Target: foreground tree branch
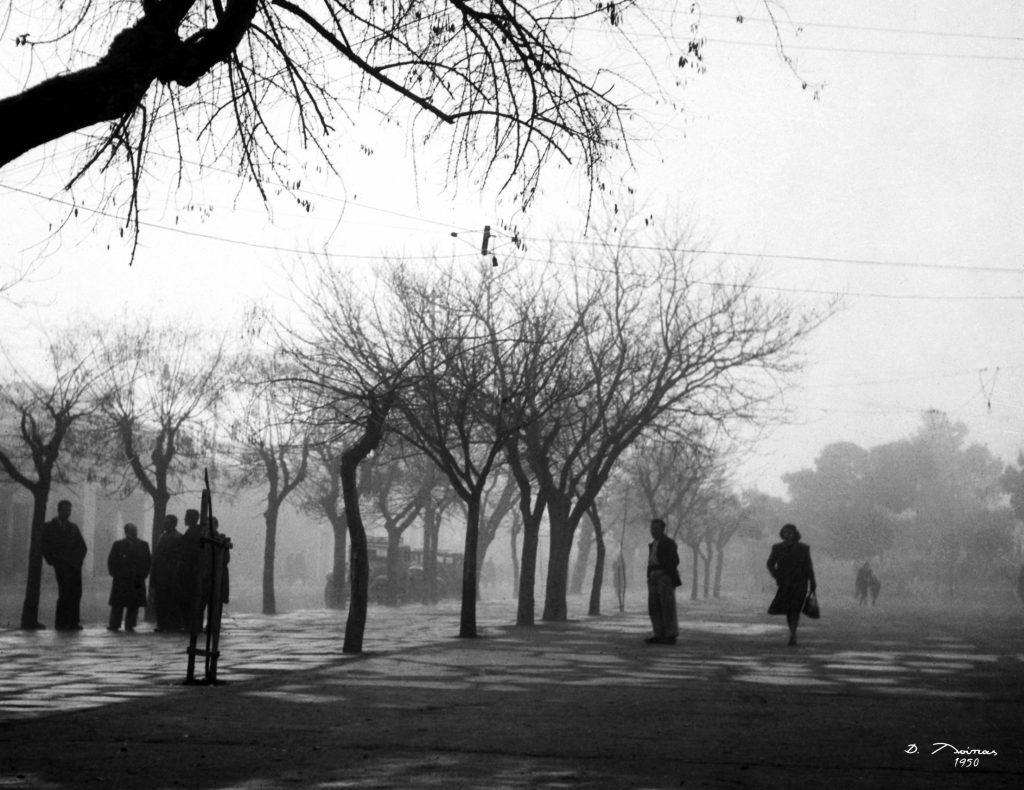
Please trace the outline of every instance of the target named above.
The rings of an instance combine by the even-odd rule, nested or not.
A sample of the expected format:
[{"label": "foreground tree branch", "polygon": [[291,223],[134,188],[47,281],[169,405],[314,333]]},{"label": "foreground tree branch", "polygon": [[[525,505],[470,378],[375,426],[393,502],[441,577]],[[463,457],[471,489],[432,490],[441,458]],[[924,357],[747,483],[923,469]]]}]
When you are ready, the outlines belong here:
[{"label": "foreground tree branch", "polygon": [[4,121],[5,133],[0,140],[0,166],[41,145],[97,123],[116,121],[138,109],[154,81],[188,87],[233,53],[252,23],[258,5],[257,0],[227,0],[215,26],[201,29],[184,39],[179,37],[178,27],[194,3],[145,0],[143,17],[117,35],[106,53],[96,65],[53,77],[16,95],[0,100],[0,120]]}]

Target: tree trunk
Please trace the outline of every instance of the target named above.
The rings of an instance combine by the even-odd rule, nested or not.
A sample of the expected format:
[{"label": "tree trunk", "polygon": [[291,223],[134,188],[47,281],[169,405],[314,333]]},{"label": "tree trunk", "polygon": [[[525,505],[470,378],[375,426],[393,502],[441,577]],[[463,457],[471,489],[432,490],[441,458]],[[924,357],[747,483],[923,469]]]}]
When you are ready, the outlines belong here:
[{"label": "tree trunk", "polygon": [[40,484],[33,491],[33,516],[30,530],[28,563],[26,585],[21,618],[20,628],[24,630],[36,630],[45,627],[39,619],[39,606],[41,590],[43,558],[42,553],[42,533],[45,522],[49,491],[49,486]]},{"label": "tree trunk", "polygon": [[717,546],[717,551],[713,590],[713,596],[718,599],[721,594],[721,585],[724,563],[724,544]]},{"label": "tree trunk", "polygon": [[478,571],[477,566],[477,557],[479,537],[480,499],[480,492],[475,492],[467,503],[467,522],[463,561],[461,614],[459,637],[464,638],[473,638],[477,637],[476,616],[476,596]]},{"label": "tree trunk", "polygon": [[512,596],[518,600],[520,585],[520,564],[519,555],[517,551],[517,536],[521,529],[516,526],[520,523],[518,516],[514,516],[513,527],[509,530],[510,542],[510,555],[512,566]]},{"label": "tree trunk", "polygon": [[574,525],[570,524],[567,503],[559,501],[562,497],[551,496],[549,500],[548,512],[551,532],[545,595],[545,604],[541,620],[552,622],[565,622],[567,618],[567,596],[569,564],[574,535]]},{"label": "tree trunk", "polygon": [[601,614],[601,597],[604,574],[606,551],[601,521],[595,505],[589,510],[594,529],[594,542],[596,546],[596,553],[595,566],[592,584],[588,614],[592,616],[597,616]]},{"label": "tree trunk", "polygon": [[401,531],[394,529],[387,529],[388,540],[386,564],[387,568],[387,576],[385,594],[385,605],[392,607],[398,606],[401,580],[400,555]]},{"label": "tree trunk", "polygon": [[693,557],[692,567],[691,600],[698,600],[698,595],[699,569],[700,555],[698,546],[694,545],[690,545]]},{"label": "tree trunk", "polygon": [[440,518],[434,513],[430,518],[424,521],[424,545],[423,562],[426,602],[433,605],[439,603],[438,568],[438,541],[440,525]]},{"label": "tree trunk", "polygon": [[380,443],[384,433],[385,422],[396,397],[393,392],[388,392],[381,398],[369,397],[369,412],[364,433],[356,443],[342,453],[340,468],[340,479],[346,518],[351,540],[351,597],[343,647],[343,653],[361,653],[368,607],[368,585],[369,569],[366,534],[359,507],[357,481],[358,466]]},{"label": "tree trunk", "polygon": [[275,504],[269,504],[264,514],[266,529],[262,579],[262,613],[266,615],[276,615],[275,578],[276,538],[278,513],[279,507]]},{"label": "tree trunk", "polygon": [[533,523],[533,519],[524,520],[523,531],[523,543],[521,565],[517,598],[518,602],[517,611],[517,626],[533,626],[535,622],[535,583],[537,572],[537,564],[539,541],[540,518]]},{"label": "tree trunk", "polygon": [[347,571],[348,567],[347,546],[347,526],[345,517],[330,518],[334,540],[332,564],[332,570],[325,594],[325,606],[330,609],[341,609],[347,600]]},{"label": "tree trunk", "polygon": [[367,615],[368,601],[369,568],[366,535],[359,507],[356,479],[358,464],[362,458],[353,452],[346,451],[342,454],[341,469],[341,483],[351,550],[351,594],[343,648],[343,653],[361,653]]},{"label": "tree trunk", "polygon": [[704,568],[703,591],[703,596],[705,599],[709,597],[710,593],[710,564],[713,547],[709,542],[707,545],[707,552],[702,559]]},{"label": "tree trunk", "polygon": [[436,569],[436,540],[433,535],[433,524],[436,517],[437,506],[433,496],[428,494],[423,513],[422,558],[422,586],[420,590],[420,603],[436,603],[437,588]]}]

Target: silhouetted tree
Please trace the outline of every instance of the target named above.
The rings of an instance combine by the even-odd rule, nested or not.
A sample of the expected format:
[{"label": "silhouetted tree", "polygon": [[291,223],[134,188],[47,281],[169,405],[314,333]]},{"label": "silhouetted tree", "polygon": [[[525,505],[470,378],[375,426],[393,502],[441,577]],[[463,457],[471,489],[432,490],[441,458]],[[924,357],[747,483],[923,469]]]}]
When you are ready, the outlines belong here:
[{"label": "silhouetted tree", "polygon": [[97,434],[97,442],[105,435],[110,438],[106,444],[97,444],[96,449],[104,452],[103,459],[116,470],[123,470],[120,488],[126,492],[140,486],[154,503],[150,543],[154,546],[160,534],[168,502],[184,480],[201,475],[203,457],[212,447],[214,413],[230,377],[225,361],[223,340],[208,338],[195,329],[155,325],[149,321],[127,322],[97,328],[91,333],[103,374],[95,380],[93,392],[109,432]]},{"label": "silhouetted tree", "polygon": [[391,607],[397,605],[408,578],[408,567],[403,565],[400,550],[402,535],[420,516],[429,502],[431,491],[435,483],[427,460],[395,442],[385,446],[364,465],[361,483],[362,494],[372,501],[388,538],[384,602]]},{"label": "silhouetted tree", "polygon": [[60,331],[46,344],[45,355],[48,370],[44,376],[35,376],[14,365],[4,372],[0,387],[0,470],[31,494],[33,502],[25,594],[20,623],[22,629],[42,628],[38,615],[42,570],[41,534],[52,484],[66,476],[67,446],[72,443],[74,430],[96,414],[97,405],[93,395],[94,383],[104,372],[88,345],[88,339],[79,327]]},{"label": "silhouetted tree", "polygon": [[331,570],[325,584],[325,606],[330,609],[341,609],[348,598],[347,526],[341,493],[340,474],[340,452],[335,446],[314,442],[311,447],[312,456],[304,487],[304,495],[300,506],[308,515],[326,518],[332,529],[333,543]]},{"label": "silhouetted tree", "polygon": [[[145,0],[129,3],[72,0],[32,19],[32,28],[16,38],[36,68],[50,56],[60,72],[0,101],[0,118],[6,131],[0,141],[0,166],[44,143],[99,124],[107,124],[79,165],[80,171],[126,166],[130,215],[137,227],[140,189],[152,154],[165,153],[159,140],[174,139],[181,180],[210,164],[228,161],[264,191],[264,178],[282,168],[282,152],[314,151],[329,169],[341,169],[332,148],[340,123],[355,121],[353,106],[365,107],[391,123],[407,126],[418,145],[439,136],[448,148],[448,171],[518,183],[517,201],[530,203],[542,166],[553,157],[579,164],[592,179],[607,152],[621,146],[626,95],[616,101],[616,79],[606,68],[589,68],[566,42],[588,31],[617,46],[635,46],[618,22],[631,0],[594,6],[568,2],[449,0],[356,3],[340,0],[308,5],[297,0]],[[646,93],[658,91],[650,71]],[[196,138],[195,150],[184,150],[189,137]],[[663,25],[658,32],[667,40],[671,31]]]},{"label": "silhouetted tree", "polygon": [[275,582],[275,571],[278,521],[281,507],[303,482],[308,471],[310,448],[310,427],[297,419],[298,403],[293,389],[282,384],[289,379],[289,371],[282,368],[274,354],[249,353],[235,363],[234,397],[237,401],[236,419],[230,424],[231,450],[237,470],[236,482],[239,487],[265,487],[265,508],[263,513],[265,529],[262,582],[262,614],[277,614]]}]

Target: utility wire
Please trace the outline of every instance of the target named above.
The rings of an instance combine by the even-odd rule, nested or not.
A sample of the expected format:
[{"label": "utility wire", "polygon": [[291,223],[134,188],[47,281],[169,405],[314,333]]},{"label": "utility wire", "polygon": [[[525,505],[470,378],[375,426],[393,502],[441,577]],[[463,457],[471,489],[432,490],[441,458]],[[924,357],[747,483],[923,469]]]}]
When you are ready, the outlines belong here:
[{"label": "utility wire", "polygon": [[[335,253],[296,248],[292,248],[225,237],[147,221],[139,221],[141,226],[207,240],[238,245],[249,248],[304,255],[315,254],[335,259],[388,260],[400,257],[407,260],[435,260],[436,255],[426,255],[412,256],[405,254],[374,255],[351,253]],[[100,216],[120,221],[124,219],[104,210],[79,205],[69,201],[54,197],[50,197],[17,187],[0,183],[0,187],[19,193]],[[477,254],[466,253],[452,257],[463,258],[479,258]]]},{"label": "utility wire", "polygon": [[947,271],[966,271],[974,273],[990,273],[1024,275],[1024,268],[989,266],[971,266],[960,264],[933,264],[894,260],[802,255],[767,252],[759,253],[736,250],[707,248],[677,248],[655,245],[631,244],[617,244],[596,239],[549,239],[537,237],[521,236],[513,237],[495,230],[492,235],[501,236],[510,241],[528,241],[541,243],[562,244],[570,246],[589,246],[605,249],[684,253],[698,255],[713,255],[729,257],[764,258],[816,263],[834,263],[873,266],[900,267],[913,269]]},{"label": "utility wire", "polygon": [[[875,292],[857,292],[748,284],[751,289],[775,292],[836,297],[856,297],[901,300],[952,301],[1024,301],[1024,296],[896,294]],[[202,239],[252,248],[300,255],[311,254],[315,251],[236,239],[141,220],[142,226]],[[19,193],[75,209],[87,211],[93,214],[121,221],[120,217],[102,210],[77,205],[72,202],[44,195],[6,184],[0,183],[0,187]],[[314,252],[332,259],[388,260],[400,257],[409,260],[434,260],[437,255],[419,255],[397,254],[375,255],[325,252]],[[568,266],[574,268],[584,268],[599,273],[612,273],[612,270],[592,265],[518,255],[515,260],[546,265]],[[736,287],[738,283],[728,283],[723,281],[693,280],[694,284],[716,287]],[[753,255],[739,252],[700,250],[675,250],[695,253],[704,252],[725,255]],[[634,249],[672,251],[668,248],[635,244]],[[466,260],[479,258],[478,253],[462,253],[451,257]],[[664,275],[644,275],[656,280],[664,280]],[[1001,273],[1009,272],[1020,273],[1013,270],[1000,270]],[[976,271],[968,267],[958,267],[967,271]],[[607,243],[592,243],[610,247]],[[806,258],[815,261],[828,259]]]},{"label": "utility wire", "polygon": [[[900,28],[808,21],[787,20],[786,25],[798,29],[820,28],[896,34],[957,38],[1020,42],[1024,43],[1024,36],[1016,36],[915,29],[911,28]],[[724,19],[734,21],[738,24],[749,22],[758,22],[774,24],[774,21],[766,17],[749,16],[744,14],[718,14],[701,11],[700,18]]]}]

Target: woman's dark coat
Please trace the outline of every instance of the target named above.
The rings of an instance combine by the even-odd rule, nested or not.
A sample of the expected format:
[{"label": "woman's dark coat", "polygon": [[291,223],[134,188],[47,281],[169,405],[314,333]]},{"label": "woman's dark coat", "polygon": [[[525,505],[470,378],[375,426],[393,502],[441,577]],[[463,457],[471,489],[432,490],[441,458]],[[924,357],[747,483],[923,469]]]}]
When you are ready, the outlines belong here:
[{"label": "woman's dark coat", "polygon": [[148,543],[140,539],[127,537],[114,542],[108,556],[108,570],[113,579],[112,586],[108,602],[110,606],[141,607],[146,606],[146,586],[145,582],[151,568],[151,557]]},{"label": "woman's dark coat", "polygon": [[816,586],[809,548],[806,544],[798,542],[788,545],[783,542],[773,544],[767,564],[768,570],[779,585],[776,594],[768,610],[768,614],[783,614],[800,612],[809,589]]}]

